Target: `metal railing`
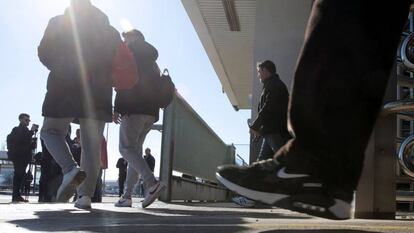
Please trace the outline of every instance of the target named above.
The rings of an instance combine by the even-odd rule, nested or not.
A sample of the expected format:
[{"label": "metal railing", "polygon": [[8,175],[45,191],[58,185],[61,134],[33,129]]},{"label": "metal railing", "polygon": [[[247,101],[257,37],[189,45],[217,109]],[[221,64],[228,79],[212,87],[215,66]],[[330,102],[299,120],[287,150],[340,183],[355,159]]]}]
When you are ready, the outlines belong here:
[{"label": "metal railing", "polygon": [[[182,97],[177,94],[172,102],[164,111],[162,135],[161,156],[160,180],[167,184],[167,190],[162,194],[161,199],[165,201],[176,200],[214,200],[214,201],[227,199],[227,190],[218,185],[215,177],[215,173],[218,166],[225,164],[235,164],[235,146],[224,143],[208,125],[191,107]],[[173,176],[173,171],[179,172],[185,174],[185,178]]]}]

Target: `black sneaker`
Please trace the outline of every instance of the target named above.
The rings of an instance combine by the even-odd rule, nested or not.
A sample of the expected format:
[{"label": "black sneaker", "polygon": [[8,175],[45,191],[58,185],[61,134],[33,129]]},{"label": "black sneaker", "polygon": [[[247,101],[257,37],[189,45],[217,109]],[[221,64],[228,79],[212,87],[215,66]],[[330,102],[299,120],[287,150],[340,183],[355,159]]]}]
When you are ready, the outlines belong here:
[{"label": "black sneaker", "polygon": [[338,189],[326,188],[319,179],[303,172],[298,172],[274,161],[273,159],[263,161],[254,163],[248,167],[241,167],[230,165],[219,167],[216,176],[221,183],[231,190],[251,199],[282,208],[325,218],[339,220],[349,219],[351,216],[351,203],[353,199],[353,191],[348,192]]}]

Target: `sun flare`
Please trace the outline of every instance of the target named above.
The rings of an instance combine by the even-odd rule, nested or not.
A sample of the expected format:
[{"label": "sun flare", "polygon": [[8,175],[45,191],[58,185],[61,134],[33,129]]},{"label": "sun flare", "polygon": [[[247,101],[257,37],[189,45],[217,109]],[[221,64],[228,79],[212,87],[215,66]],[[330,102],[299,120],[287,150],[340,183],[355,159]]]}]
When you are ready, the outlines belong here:
[{"label": "sun flare", "polygon": [[120,21],[121,26],[123,31],[126,32],[130,31],[134,29],[130,21],[125,18],[122,18]]}]

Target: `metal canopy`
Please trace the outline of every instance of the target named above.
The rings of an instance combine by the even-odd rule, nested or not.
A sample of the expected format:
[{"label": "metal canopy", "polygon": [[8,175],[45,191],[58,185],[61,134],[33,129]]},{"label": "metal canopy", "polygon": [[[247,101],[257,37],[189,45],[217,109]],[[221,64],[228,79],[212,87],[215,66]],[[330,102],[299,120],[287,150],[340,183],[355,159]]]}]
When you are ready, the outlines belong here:
[{"label": "metal canopy", "polygon": [[256,1],[250,0],[240,0],[236,1],[228,0],[181,0],[187,12],[214,68],[223,87],[223,91],[225,92],[235,109],[250,109],[250,97],[252,90],[253,58],[254,32],[256,5]]}]

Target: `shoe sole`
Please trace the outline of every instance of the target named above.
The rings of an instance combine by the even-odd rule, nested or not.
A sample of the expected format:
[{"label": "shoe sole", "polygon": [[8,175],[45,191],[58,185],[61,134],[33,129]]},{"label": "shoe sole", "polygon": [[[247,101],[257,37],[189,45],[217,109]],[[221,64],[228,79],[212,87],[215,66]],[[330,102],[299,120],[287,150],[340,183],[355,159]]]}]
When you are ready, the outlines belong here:
[{"label": "shoe sole", "polygon": [[86,173],[84,171],[80,170],[74,177],[70,183],[64,187],[59,187],[57,194],[56,202],[68,202],[69,199],[73,196],[78,185],[81,184],[86,177]]},{"label": "shoe sole", "polygon": [[[350,204],[338,199],[333,199],[326,196],[312,194],[304,195],[295,195],[291,196],[284,194],[270,193],[257,191],[245,188],[234,183],[228,180],[223,177],[218,173],[216,173],[216,178],[225,186],[229,189],[246,197],[253,200],[259,201],[263,203],[281,208],[303,213],[310,215],[329,219],[338,220],[345,220],[351,218],[351,206]],[[318,206],[307,201],[315,198],[330,199],[336,204],[327,206],[322,205]]]},{"label": "shoe sole", "polygon": [[[279,201],[273,204],[273,206],[298,212],[318,217],[335,220],[346,220],[351,218],[351,208],[352,208],[350,204],[341,200],[328,197],[323,195],[307,194],[300,195],[294,195],[287,198]],[[316,198],[324,200],[334,204],[327,205],[321,204],[315,204],[308,201]]]},{"label": "shoe sole", "polygon": [[157,189],[154,194],[153,193],[151,200],[150,198],[148,202],[145,202],[145,198],[144,201],[142,203],[142,208],[145,208],[152,204],[160,195],[162,191],[166,188],[166,186],[162,184],[160,184],[158,188],[157,186]]},{"label": "shoe sole", "polygon": [[132,205],[128,206],[120,205],[115,205],[115,207],[122,207],[120,208],[124,207],[125,208],[132,207]]},{"label": "shoe sole", "polygon": [[83,209],[87,210],[92,209],[91,206],[83,206],[75,204],[74,206],[79,209]]}]

